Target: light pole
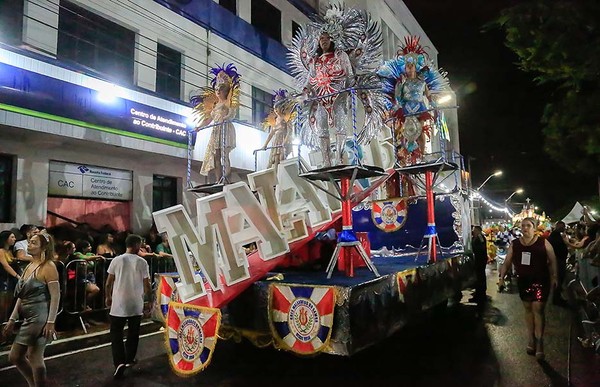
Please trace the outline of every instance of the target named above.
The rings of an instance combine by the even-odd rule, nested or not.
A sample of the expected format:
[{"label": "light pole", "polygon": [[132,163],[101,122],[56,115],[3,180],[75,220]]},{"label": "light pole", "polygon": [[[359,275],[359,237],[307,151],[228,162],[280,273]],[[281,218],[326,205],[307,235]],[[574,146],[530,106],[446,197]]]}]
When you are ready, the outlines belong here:
[{"label": "light pole", "polygon": [[507,197],[504,202],[505,202],[505,207],[507,211],[507,217],[510,217],[508,203],[511,198],[516,194],[518,193],[520,194],[524,192],[524,190],[520,188],[519,188],[516,190]]},{"label": "light pole", "polygon": [[[477,200],[476,215],[474,217],[477,224],[481,225],[482,220],[481,207],[481,200],[479,199]],[[499,170],[497,171],[496,171],[486,178],[483,182],[475,191],[478,193],[481,188],[493,177],[502,175],[503,171]],[[474,208],[475,210],[475,205]]]},{"label": "light pole", "polygon": [[500,170],[498,170],[486,178],[482,184],[475,190],[479,191],[492,177],[502,175],[503,172]]}]

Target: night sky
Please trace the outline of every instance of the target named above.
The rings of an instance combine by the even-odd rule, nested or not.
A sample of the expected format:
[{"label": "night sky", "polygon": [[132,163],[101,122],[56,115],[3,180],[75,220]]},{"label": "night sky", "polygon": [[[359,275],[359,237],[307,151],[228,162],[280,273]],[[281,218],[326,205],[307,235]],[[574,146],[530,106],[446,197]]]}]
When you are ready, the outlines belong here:
[{"label": "night sky", "polygon": [[499,30],[484,31],[483,26],[498,16],[501,9],[516,1],[500,0],[403,0],[439,51],[438,60],[439,66],[447,71],[452,88],[457,94],[461,152],[466,159],[471,158],[472,181],[475,188],[497,169],[503,170],[503,176],[491,178],[482,190],[485,196],[501,204],[518,186],[526,191],[523,195],[515,195],[511,200],[513,210],[517,210],[527,197],[554,219],[565,216],[575,202],[598,194],[596,178],[572,174],[549,157],[544,151],[540,119],[551,90],[533,83],[534,74],[522,72],[516,65],[517,57],[504,44],[504,33]]}]

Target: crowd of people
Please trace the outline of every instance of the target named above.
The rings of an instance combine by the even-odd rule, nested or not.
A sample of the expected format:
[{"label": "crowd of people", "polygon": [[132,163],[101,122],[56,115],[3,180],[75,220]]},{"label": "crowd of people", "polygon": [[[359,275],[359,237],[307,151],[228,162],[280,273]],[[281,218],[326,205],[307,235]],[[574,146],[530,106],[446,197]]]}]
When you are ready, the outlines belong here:
[{"label": "crowd of people", "polygon": [[[41,233],[52,236],[54,240],[54,246],[50,260],[54,262],[59,274],[59,281],[62,297],[60,310],[65,310],[69,313],[61,313],[61,318],[65,315],[83,315],[85,325],[93,325],[98,323],[92,317],[94,311],[106,309],[102,295],[109,264],[112,259],[126,251],[125,241],[130,232],[116,232],[109,229],[97,231],[86,227],[74,227],[63,225],[50,228],[28,224],[24,224],[20,229],[6,230],[0,232],[0,324],[7,322],[16,299],[14,294],[19,280],[32,259],[28,249],[33,238]],[[168,240],[165,235],[160,235],[153,226],[143,240],[138,254],[148,262],[152,276],[158,272],[171,272],[176,270]]]},{"label": "crowd of people", "polygon": [[568,287],[576,282],[583,291],[585,306],[595,305],[597,315],[599,303],[590,302],[589,294],[599,293],[600,269],[600,223],[584,219],[569,226],[561,221],[557,222],[551,230],[538,226],[538,220],[533,218],[524,218],[516,226],[509,229],[503,224],[489,229],[486,236],[480,226],[473,227],[472,248],[475,260],[477,277],[474,295],[471,300],[481,306],[490,299],[486,294],[486,265],[496,259],[500,260],[498,285],[501,292],[511,284],[511,278],[516,278],[518,292],[525,311],[525,325],[528,337],[526,352],[541,361],[545,358],[543,342],[545,325],[545,307],[551,296],[554,306],[569,306],[566,296]]},{"label": "crowd of people", "polygon": [[[94,269],[100,260],[109,259],[105,284],[105,306],[109,308],[115,377],[121,377],[126,367],[135,363],[140,322],[144,312],[150,313],[146,306],[151,306],[151,290],[149,265],[147,260],[150,248],[141,236],[130,234],[125,239],[125,254],[117,255],[112,234],[104,235],[96,247],[96,254],[92,253],[92,243],[86,239],[80,239],[75,242],[55,239],[49,231],[32,225],[24,225],[18,232],[26,238],[17,241],[17,231],[7,230],[0,233],[1,240],[3,312],[8,315],[2,330],[2,340],[12,339],[9,359],[23,376],[29,386],[42,386],[46,384],[46,369],[44,361],[45,348],[56,336],[56,324],[62,298],[68,295],[67,284],[71,279],[61,281],[61,275],[72,276],[73,283],[85,285],[84,299],[94,298],[100,291],[95,275],[98,271]],[[85,263],[83,273],[69,272],[69,264],[62,261]],[[123,345],[123,328],[126,322],[129,328],[127,344]],[[171,255],[165,251],[164,241],[160,241],[164,250],[154,256],[167,258]],[[144,258],[140,255],[142,248],[146,249]],[[27,262],[22,269],[20,262]],[[12,299],[6,296],[13,292]]]}]

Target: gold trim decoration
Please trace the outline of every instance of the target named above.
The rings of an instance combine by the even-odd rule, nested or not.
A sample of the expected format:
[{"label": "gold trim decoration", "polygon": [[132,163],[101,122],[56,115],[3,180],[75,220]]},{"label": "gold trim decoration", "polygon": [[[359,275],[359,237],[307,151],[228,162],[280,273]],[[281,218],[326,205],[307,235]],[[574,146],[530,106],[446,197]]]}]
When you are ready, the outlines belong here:
[{"label": "gold trim decoration", "polygon": [[219,329],[221,324],[221,311],[215,308],[203,307],[171,301],[168,306],[167,325],[165,332],[165,344],[171,368],[178,376],[191,376],[200,372],[209,365],[217,342]]},{"label": "gold trim decoration", "polygon": [[274,340],[274,346],[304,356],[310,356],[325,350],[329,344],[333,327],[334,313],[336,302],[336,292],[335,287],[327,286],[283,284],[274,283],[269,286],[268,312],[270,329]]}]

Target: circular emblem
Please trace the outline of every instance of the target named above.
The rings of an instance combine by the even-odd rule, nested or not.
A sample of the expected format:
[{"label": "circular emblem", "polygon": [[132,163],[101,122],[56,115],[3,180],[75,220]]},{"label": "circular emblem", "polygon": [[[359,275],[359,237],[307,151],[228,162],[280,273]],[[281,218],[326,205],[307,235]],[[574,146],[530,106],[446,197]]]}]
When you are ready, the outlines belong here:
[{"label": "circular emblem", "polygon": [[316,306],[311,300],[304,298],[299,298],[294,300],[290,308],[288,318],[288,325],[292,333],[296,339],[302,342],[310,342],[316,337],[320,329],[320,316]]},{"label": "circular emblem", "polygon": [[388,225],[392,225],[396,224],[398,215],[398,212],[395,205],[394,206],[392,202],[388,202],[382,207],[381,212],[381,220],[383,224]]},{"label": "circular emblem", "polygon": [[404,137],[409,141],[416,141],[420,136],[422,132],[422,126],[419,120],[415,116],[411,116],[406,118],[403,129],[404,129]]},{"label": "circular emblem", "polygon": [[180,350],[179,352],[185,361],[191,362],[198,358],[204,348],[203,341],[204,338],[202,328],[199,322],[193,318],[186,318],[181,323],[177,338]]},{"label": "circular emblem", "polygon": [[379,229],[386,232],[393,232],[402,228],[406,220],[406,203],[404,199],[394,199],[389,201],[377,201],[372,203],[372,210],[371,212],[374,225]]}]

